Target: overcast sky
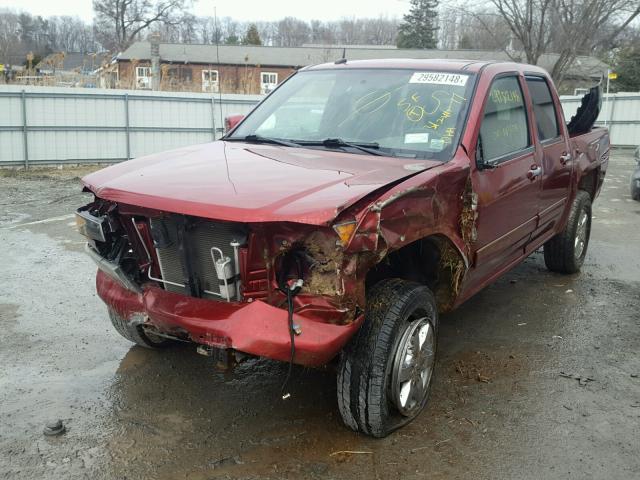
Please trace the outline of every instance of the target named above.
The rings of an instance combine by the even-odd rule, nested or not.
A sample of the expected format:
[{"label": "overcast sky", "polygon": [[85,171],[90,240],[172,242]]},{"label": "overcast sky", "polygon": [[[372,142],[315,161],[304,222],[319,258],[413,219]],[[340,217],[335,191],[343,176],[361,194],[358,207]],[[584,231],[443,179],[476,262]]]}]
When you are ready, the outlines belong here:
[{"label": "overcast sky", "polygon": [[[302,0],[199,0],[194,2],[193,12],[200,16],[212,16],[215,6],[219,17],[229,16],[239,20],[277,20],[287,16],[291,16],[306,20],[316,19],[321,20],[335,20],[345,17],[377,17],[381,15],[400,17],[408,10],[410,0],[322,0],[318,1]],[[0,8],[10,8],[18,11],[22,10],[41,16],[63,15],[78,16],[87,22],[93,19],[92,0],[0,0]]]}]

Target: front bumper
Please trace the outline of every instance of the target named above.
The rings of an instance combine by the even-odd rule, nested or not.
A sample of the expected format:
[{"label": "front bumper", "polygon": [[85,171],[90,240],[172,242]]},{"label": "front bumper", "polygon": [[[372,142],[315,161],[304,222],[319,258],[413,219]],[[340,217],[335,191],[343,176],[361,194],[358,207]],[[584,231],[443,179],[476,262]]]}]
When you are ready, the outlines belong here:
[{"label": "front bumper", "polygon": [[[186,334],[194,342],[219,348],[230,348],[250,354],[281,361],[290,361],[290,342],[287,311],[258,300],[247,303],[224,302],[190,297],[170,292],[154,286],[145,286],[139,293],[129,290],[102,270],[98,270],[96,281],[97,291],[101,299],[123,317],[129,319],[134,315],[148,317],[147,323],[165,333],[178,336]],[[321,366],[333,359],[361,325],[364,317],[360,316],[352,323],[345,325],[334,325],[312,317],[294,314],[294,323],[300,326],[301,334],[295,337],[296,352],[294,362],[306,366]]]}]

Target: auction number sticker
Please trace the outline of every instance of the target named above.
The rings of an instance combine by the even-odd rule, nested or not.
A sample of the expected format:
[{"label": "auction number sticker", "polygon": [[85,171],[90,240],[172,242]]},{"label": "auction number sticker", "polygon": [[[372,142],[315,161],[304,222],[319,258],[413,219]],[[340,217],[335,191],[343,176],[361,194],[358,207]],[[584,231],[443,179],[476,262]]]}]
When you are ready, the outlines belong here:
[{"label": "auction number sticker", "polygon": [[437,84],[442,85],[465,86],[469,75],[440,72],[416,72],[410,77],[409,83]]}]

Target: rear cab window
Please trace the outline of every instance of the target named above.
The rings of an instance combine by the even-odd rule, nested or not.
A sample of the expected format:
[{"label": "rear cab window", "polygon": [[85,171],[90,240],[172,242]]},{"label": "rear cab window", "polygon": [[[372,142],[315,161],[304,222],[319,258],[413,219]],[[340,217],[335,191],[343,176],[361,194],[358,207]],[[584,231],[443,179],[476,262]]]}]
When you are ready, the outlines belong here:
[{"label": "rear cab window", "polygon": [[538,134],[538,139],[542,142],[559,138],[560,132],[556,107],[548,83],[544,78],[535,76],[527,76],[526,79],[527,86],[531,97]]},{"label": "rear cab window", "polygon": [[520,84],[517,76],[503,76],[495,79],[492,84],[485,104],[480,133],[479,145],[481,149],[483,160],[489,163],[499,163],[513,158],[531,146],[525,101]]}]

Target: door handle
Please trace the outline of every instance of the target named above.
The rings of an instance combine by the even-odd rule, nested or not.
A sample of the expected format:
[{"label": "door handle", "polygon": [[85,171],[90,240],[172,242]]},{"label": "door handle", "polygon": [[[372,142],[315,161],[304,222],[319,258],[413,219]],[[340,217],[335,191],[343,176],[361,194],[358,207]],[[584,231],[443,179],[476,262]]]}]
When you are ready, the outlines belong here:
[{"label": "door handle", "polygon": [[560,161],[562,165],[567,165],[572,159],[572,157],[570,153],[564,153],[564,154],[560,156]]},{"label": "door handle", "polygon": [[542,174],[542,170],[541,166],[533,165],[529,171],[527,172],[527,176],[530,180],[534,180],[534,179]]}]

